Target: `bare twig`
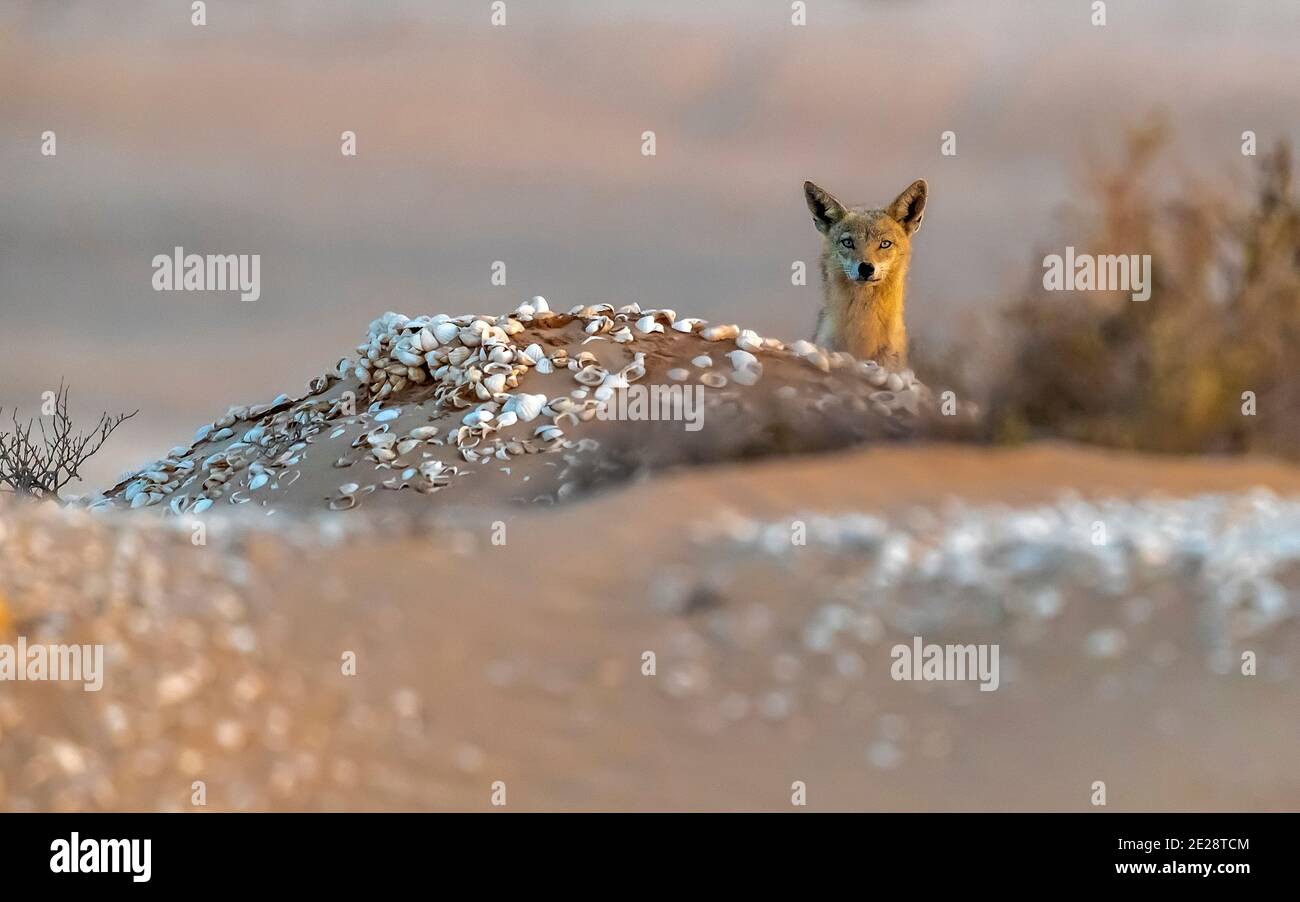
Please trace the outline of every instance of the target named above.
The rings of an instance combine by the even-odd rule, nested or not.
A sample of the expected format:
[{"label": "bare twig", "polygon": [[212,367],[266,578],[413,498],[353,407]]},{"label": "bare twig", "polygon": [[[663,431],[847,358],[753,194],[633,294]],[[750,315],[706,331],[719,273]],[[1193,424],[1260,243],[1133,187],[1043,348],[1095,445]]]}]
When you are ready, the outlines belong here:
[{"label": "bare twig", "polygon": [[[12,430],[0,432],[0,490],[35,498],[57,500],[61,489],[71,480],[80,476],[80,467],[101,448],[110,435],[124,422],[136,415],[139,411],[113,416],[103,412],[94,428],[88,433],[74,433],[68,407],[68,388],[61,382],[54,400],[54,411],[47,419],[29,420],[24,424],[19,421],[16,410],[11,414]],[[33,424],[39,427],[39,435],[33,436]]]}]

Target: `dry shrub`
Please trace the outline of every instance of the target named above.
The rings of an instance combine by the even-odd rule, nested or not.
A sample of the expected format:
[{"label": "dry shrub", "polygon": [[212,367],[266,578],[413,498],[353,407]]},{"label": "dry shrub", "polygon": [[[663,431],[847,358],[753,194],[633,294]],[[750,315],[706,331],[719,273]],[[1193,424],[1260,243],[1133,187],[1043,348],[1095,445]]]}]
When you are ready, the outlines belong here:
[{"label": "dry shrub", "polygon": [[[1172,170],[1163,128],[1153,127],[1130,134],[1120,165],[1092,169],[1086,193],[1095,206],[1072,212],[1071,241],[1079,254],[1151,254],[1152,298],[1134,303],[1127,292],[1046,292],[1038,269],[1026,291],[1006,309],[998,347],[988,349],[998,363],[992,383],[984,388],[989,437],[1006,440],[1051,436],[1126,448],[1184,452],[1264,452],[1293,456],[1300,454],[1300,209],[1291,186],[1291,154],[1285,146],[1258,160],[1253,187],[1234,191]],[[1244,392],[1254,392],[1257,414],[1243,415]]]},{"label": "dry shrub", "polygon": [[111,415],[104,412],[89,433],[74,432],[68,405],[68,390],[62,383],[51,399],[52,404],[47,416],[39,420],[29,419],[24,425],[13,411],[11,428],[0,431],[0,493],[41,500],[60,500],[59,493],[71,480],[80,478],[80,467],[91,457],[98,452],[117,427],[138,413]]}]

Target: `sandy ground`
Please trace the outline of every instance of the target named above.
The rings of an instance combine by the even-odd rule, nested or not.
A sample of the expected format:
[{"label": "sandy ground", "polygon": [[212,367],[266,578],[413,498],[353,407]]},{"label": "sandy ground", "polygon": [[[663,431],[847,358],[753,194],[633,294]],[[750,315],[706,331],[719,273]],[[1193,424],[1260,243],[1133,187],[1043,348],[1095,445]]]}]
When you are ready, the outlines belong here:
[{"label": "sandy ground", "polygon": [[[1300,494],[1300,471],[1280,464],[1138,457],[1049,445],[1006,450],[910,445],[672,472],[552,508],[474,507],[443,511],[439,524],[356,518],[208,518],[205,545],[195,546],[189,523],[130,514],[10,510],[3,519],[5,628],[32,641],[103,641],[109,656],[104,690],[90,694],[71,684],[9,684],[0,698],[0,807],[7,809],[192,809],[192,784],[205,782],[208,810],[492,810],[493,782],[505,781],[507,810],[791,810],[792,783],[805,782],[809,810],[1088,810],[1095,780],[1107,783],[1107,810],[1284,810],[1300,805],[1296,598],[1300,578],[1293,558],[1274,573],[1291,607],[1267,625],[1228,631],[1233,653],[1250,647],[1261,661],[1253,678],[1215,664],[1204,624],[1206,578],[1176,561],[1135,560],[1122,592],[1102,592],[1077,568],[1045,572],[1067,598],[1051,617],[984,616],[988,594],[968,586],[924,631],[927,641],[1000,642],[1004,672],[998,692],[979,693],[974,684],[895,682],[889,675],[888,646],[911,637],[891,611],[924,610],[935,598],[902,584],[844,593],[843,578],[871,554],[832,549],[815,535],[792,555],[757,554],[742,525],[827,513],[875,513],[890,531],[920,531],[962,497],[974,511],[1023,511],[1061,496],[1171,498],[1265,487],[1282,500]],[[855,618],[832,652],[810,647],[807,630],[842,601]],[[357,674],[343,676],[340,661],[351,650]],[[657,656],[654,676],[641,672],[647,650]]]}]

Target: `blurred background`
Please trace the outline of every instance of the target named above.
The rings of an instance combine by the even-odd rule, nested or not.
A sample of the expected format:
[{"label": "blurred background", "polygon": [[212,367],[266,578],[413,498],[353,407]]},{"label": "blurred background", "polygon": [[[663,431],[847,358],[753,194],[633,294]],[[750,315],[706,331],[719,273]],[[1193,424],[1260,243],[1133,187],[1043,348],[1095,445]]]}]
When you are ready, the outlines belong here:
[{"label": "blurred background", "polygon": [[[209,2],[206,27],[191,26],[188,2],[132,2],[0,3],[0,406],[38,413],[41,393],[68,379],[75,413],[142,409],[89,466],[87,492],[181,440],[227,407],[291,391],[348,352],[380,312],[502,311],[537,293],[559,307],[602,301],[665,306],[789,339],[809,335],[820,300],[818,245],[799,187],[809,177],[851,202],[883,204],[917,176],[930,180],[932,201],[916,248],[908,313],[918,357],[949,374],[953,339],[974,335],[1039,277],[1043,249],[1082,244],[1096,232],[1064,215],[1098,160],[1124,160],[1126,140],[1159,121],[1173,166],[1155,168],[1155,181],[1186,171],[1213,175],[1225,204],[1255,189],[1240,134],[1253,129],[1264,150],[1300,136],[1300,85],[1294,53],[1300,6],[1273,0],[1109,2],[1105,28],[1091,25],[1089,4],[1072,0],[1008,2],[812,0],[801,28],[785,2],[507,0],[507,26],[491,27],[489,2]],[[261,254],[262,299],[247,304],[231,293],[153,292],[151,259],[179,244],[188,252]],[[357,133],[357,157],[340,155],[340,132]],[[809,263],[808,286],[790,284],[794,260]],[[43,131],[57,133],[57,157],[40,155]],[[940,155],[940,134],[955,131],[957,155]],[[641,155],[643,131],[656,132],[657,156]],[[1020,398],[1007,422],[1021,423],[1034,401]],[[490,283],[495,260],[507,264],[507,285]]]}]

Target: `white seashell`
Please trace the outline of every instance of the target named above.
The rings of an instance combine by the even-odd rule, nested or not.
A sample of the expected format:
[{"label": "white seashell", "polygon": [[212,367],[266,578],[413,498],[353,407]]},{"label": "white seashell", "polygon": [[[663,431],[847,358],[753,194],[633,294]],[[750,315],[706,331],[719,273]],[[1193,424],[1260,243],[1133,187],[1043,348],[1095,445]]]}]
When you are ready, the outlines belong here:
[{"label": "white seashell", "polygon": [[507,377],[503,374],[495,374],[487,377],[484,381],[484,386],[491,395],[499,394],[505,390]]},{"label": "white seashell", "polygon": [[706,322],[702,319],[689,317],[675,320],[672,325],[673,330],[683,333],[689,333],[694,331],[695,326],[704,324]]},{"label": "white seashell", "polygon": [[751,330],[743,330],[737,338],[736,343],[739,348],[746,351],[756,351],[762,349],[763,345],[763,339]]},{"label": "white seashell", "polygon": [[396,447],[398,456],[402,456],[408,454],[423,443],[414,439],[407,439],[398,443]]},{"label": "white seashell", "polygon": [[667,371],[666,375],[669,380],[680,382],[689,379],[691,373],[687,370],[682,368],[675,368]]},{"label": "white seashell", "polygon": [[439,432],[438,427],[434,426],[420,426],[411,430],[409,434],[409,438],[421,441],[431,438]]},{"label": "white seashell", "polygon": [[200,498],[195,503],[189,513],[196,514],[202,513],[210,508],[213,504],[213,500],[209,498]]},{"label": "white seashell", "polygon": [[761,373],[758,369],[748,368],[735,370],[731,377],[732,381],[739,385],[751,386],[757,383],[761,377]]},{"label": "white seashell", "polygon": [[359,500],[353,495],[346,495],[339,498],[331,499],[328,505],[329,509],[335,511],[344,511],[349,510],[357,506]]},{"label": "white seashell", "polygon": [[726,354],[734,369],[739,370],[743,369],[754,368],[758,366],[758,361],[755,355],[746,350],[737,350]]},{"label": "white seashell", "polygon": [[194,435],[193,443],[197,444],[204,441],[210,435],[214,428],[214,424],[208,424],[199,428]]},{"label": "white seashell", "polygon": [[704,385],[715,388],[720,388],[725,386],[728,381],[726,377],[719,373],[712,371],[701,374],[700,380]]},{"label": "white seashell", "polygon": [[825,351],[810,342],[800,339],[791,346],[790,350],[798,356],[824,372],[830,372],[830,360]]},{"label": "white seashell", "polygon": [[219,430],[210,437],[214,441],[223,441],[233,436],[234,432],[232,428],[226,427]]},{"label": "white seashell", "polygon": [[548,303],[544,297],[540,296],[533,296],[531,303],[536,312],[549,312],[550,310]]},{"label": "white seashell", "polygon": [[628,327],[624,327],[610,334],[613,340],[618,343],[626,343],[631,342],[635,339],[632,332]]},{"label": "white seashell", "polygon": [[253,477],[248,484],[248,489],[251,491],[255,491],[268,483],[270,478],[267,474],[262,473]]},{"label": "white seashell", "polygon": [[550,359],[546,358],[543,358],[538,361],[535,368],[538,373],[543,375],[547,375],[554,372],[554,365]]},{"label": "white seashell", "polygon": [[455,323],[449,322],[443,322],[434,327],[433,332],[439,343],[445,345],[450,343],[456,338],[459,333],[459,328]]},{"label": "white seashell", "polygon": [[664,329],[663,325],[657,322],[656,318],[652,315],[641,316],[636,323],[637,330],[643,333],[648,334],[654,332],[664,333]]},{"label": "white seashell", "polygon": [[737,338],[740,329],[734,324],[712,325],[700,331],[700,336],[707,341],[719,341]]},{"label": "white seashell", "polygon": [[378,412],[373,418],[375,422],[384,422],[399,418],[401,411],[396,408],[389,408]]},{"label": "white seashell", "polygon": [[575,380],[582,384],[593,387],[602,384],[608,374],[603,368],[595,365],[589,365],[579,370],[574,376]]},{"label": "white seashell", "polygon": [[523,354],[533,366],[537,364],[545,357],[545,350],[537,343],[532,343],[523,352]]},{"label": "white seashell", "polygon": [[706,355],[699,355],[691,360],[693,365],[699,368],[708,368],[712,366],[713,362],[710,356]]},{"label": "white seashell", "polygon": [[889,373],[885,383],[885,388],[890,392],[901,392],[904,387],[904,382],[901,376],[897,373]]},{"label": "white seashell", "polygon": [[513,396],[505,408],[510,412],[515,413],[520,421],[527,423],[537,418],[548,401],[544,394],[533,394],[521,393]]},{"label": "white seashell", "polygon": [[498,428],[505,428],[515,424],[518,420],[518,416],[513,410],[502,413],[496,420],[496,424]]},{"label": "white seashell", "polygon": [[436,460],[424,461],[419,466],[419,473],[429,479],[434,479],[448,475],[454,475],[459,471],[454,467],[447,467],[442,461]]},{"label": "white seashell", "polygon": [[340,485],[338,489],[339,494],[345,496],[355,494],[360,488],[359,484],[354,482],[351,482]]}]

